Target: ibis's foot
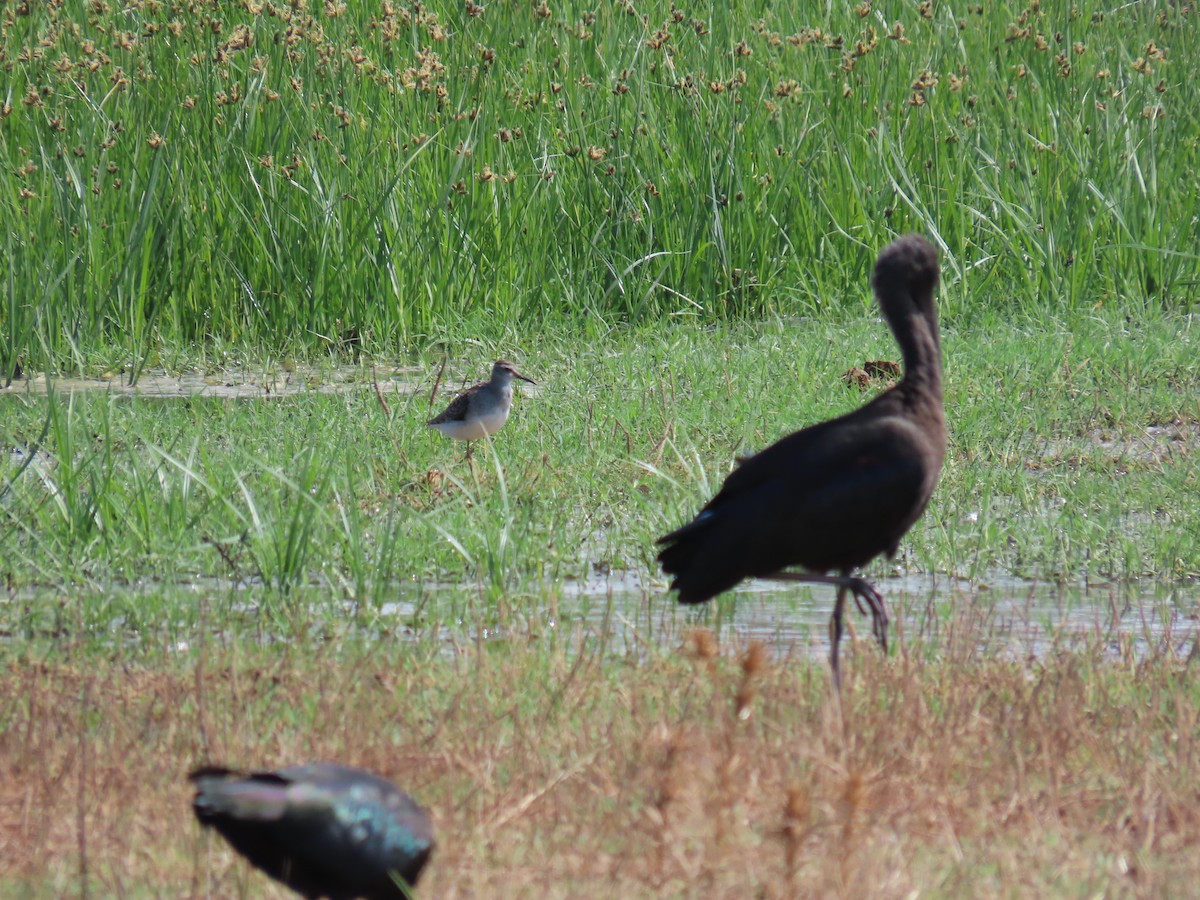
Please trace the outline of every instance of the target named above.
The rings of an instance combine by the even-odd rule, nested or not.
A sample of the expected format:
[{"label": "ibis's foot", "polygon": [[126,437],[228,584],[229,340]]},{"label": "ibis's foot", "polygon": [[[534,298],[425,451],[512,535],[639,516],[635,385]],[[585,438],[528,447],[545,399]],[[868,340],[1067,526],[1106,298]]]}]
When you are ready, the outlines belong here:
[{"label": "ibis's foot", "polygon": [[860,578],[851,578],[847,580],[846,586],[853,594],[860,613],[865,615],[869,612],[872,618],[872,631],[886,655],[887,651],[887,636],[888,618],[884,601],[882,597],[875,588],[864,579]]},{"label": "ibis's foot", "polygon": [[865,615],[869,612],[872,618],[872,631],[886,655],[888,618],[883,598],[875,588],[863,578],[850,576],[847,571],[836,575],[780,570],[760,577],[796,583],[833,585],[839,589],[829,628],[831,649],[830,657],[835,686],[839,685],[839,670],[838,657],[840,640],[842,633],[842,619],[846,592],[853,594],[857,606],[861,614]]}]

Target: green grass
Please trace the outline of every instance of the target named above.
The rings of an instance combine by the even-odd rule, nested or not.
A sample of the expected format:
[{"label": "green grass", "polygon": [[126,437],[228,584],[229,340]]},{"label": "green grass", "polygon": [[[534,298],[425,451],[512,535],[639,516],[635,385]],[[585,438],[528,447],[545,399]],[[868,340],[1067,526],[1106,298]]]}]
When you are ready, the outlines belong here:
[{"label": "green grass", "polygon": [[[435,363],[426,360],[411,393],[390,390],[388,421],[365,366],[347,391],[247,400],[129,398],[98,391],[5,398],[0,443],[26,451],[3,461],[4,579],[15,590],[83,589],[82,597],[105,597],[112,585],[176,584],[218,578],[255,587],[271,609],[286,611],[292,591],[314,587],[367,613],[398,597],[421,596],[421,585],[448,582],[475,589],[486,607],[546,592],[601,565],[657,577],[652,540],[691,516],[720,483],[736,456],[764,446],[788,431],[857,406],[865,396],[840,378],[847,367],[895,353],[877,318],[705,327],[682,323],[668,330],[616,330],[594,341],[543,331],[536,354],[520,361],[541,385],[519,399],[509,424],[467,464],[461,448],[424,427]],[[1134,325],[1122,315],[1080,312],[1065,320],[988,319],[944,335],[951,445],[938,489],[926,515],[902,545],[905,568],[983,579],[997,569],[1043,578],[1188,578],[1200,573],[1200,534],[1195,523],[1197,396],[1200,379],[1192,317],[1146,314]],[[448,369],[448,384],[481,375],[500,348],[486,348],[477,371]],[[345,372],[291,373],[317,387],[347,377]],[[5,620],[32,614],[9,603],[0,608]]]},{"label": "green grass", "polygon": [[754,1],[693,6],[449,4],[443,9],[404,4],[143,3],[16,4],[0,15],[0,65],[7,75],[0,120],[0,159],[11,174],[0,191],[5,303],[0,304],[0,370],[85,369],[166,364],[193,342],[250,344],[288,353],[334,350],[353,335],[371,350],[420,347],[466,331],[591,320],[635,322],[812,313],[857,302],[875,253],[893,233],[917,228],[935,237],[946,257],[945,311],[954,319],[987,310],[1033,314],[1125,305],[1191,308],[1200,269],[1196,220],[1200,92],[1186,62],[1200,54],[1200,32],[1178,7],[1022,4],[894,6],[831,4],[813,17]]},{"label": "green grass", "polygon": [[[267,883],[182,824],[186,768],[208,760],[256,767],[330,757],[394,777],[434,810],[440,844],[424,889],[436,896],[1005,895],[1183,894],[1196,884],[1195,680],[1178,658],[1200,560],[1196,325],[1200,33],[1187,4],[829,4],[811,14],[757,0],[691,5],[472,3],[51,1],[4,4],[0,20],[0,378],[0,579],[0,838],[4,895],[262,895]],[[940,247],[949,452],[935,497],[891,566],[966,580],[901,613],[891,659],[850,641],[843,704],[818,662],[720,655],[706,631],[675,647],[693,615],[674,608],[654,562],[653,539],[694,515],[740,455],[865,400],[841,373],[896,351],[869,298],[870,265],[891,236],[916,228]],[[1044,655],[1024,663],[993,641],[990,582],[1000,573],[1077,583],[1145,578],[1178,583],[1139,636],[1052,637]],[[448,360],[443,391],[483,375],[503,355],[539,381],[476,460],[425,427],[433,373]],[[75,388],[67,373],[131,382],[162,372],[222,380],[295,378],[332,392],[173,400]],[[647,591],[633,602],[570,597],[569,583],[606,570],[639,576]],[[23,377],[52,375],[48,397],[23,390]],[[704,613],[725,632],[731,604]]]},{"label": "green grass", "polygon": [[[828,4],[809,19],[788,5],[489,4],[128,2],[6,4],[0,12],[0,375],[15,386],[0,397],[0,813],[5,895],[260,895],[266,883],[184,827],[187,767],[207,760],[259,766],[331,757],[394,777],[432,807],[442,841],[424,889],[436,896],[743,896],[1074,895],[1187,892],[1195,883],[1195,691],[1178,651],[1200,571],[1196,286],[1200,281],[1200,94],[1189,62],[1200,56],[1195,17],[1177,5]],[[990,640],[990,591],[948,592],[899,618],[892,658],[850,643],[844,705],[832,701],[823,664],[723,658],[703,634],[673,652],[683,624],[654,565],[654,538],[691,517],[742,454],[864,401],[842,372],[896,351],[868,298],[871,263],[892,235],[916,228],[938,243],[950,445],[937,493],[896,560],[868,569],[950,574],[982,588],[998,573],[1074,582],[1151,578],[1183,584],[1148,615],[1175,629],[1169,641],[1067,633],[1036,661],[1014,662]],[[539,381],[476,460],[424,426],[434,372],[448,359],[444,391],[482,376],[503,355]],[[75,388],[64,372],[130,382],[161,373],[224,380],[293,378],[337,392],[171,400]],[[568,597],[570,581],[608,570],[640,576],[647,592],[632,605]],[[53,374],[49,397],[25,392],[17,372]],[[383,376],[399,361],[415,393]],[[376,363],[390,416],[375,397]]]}]

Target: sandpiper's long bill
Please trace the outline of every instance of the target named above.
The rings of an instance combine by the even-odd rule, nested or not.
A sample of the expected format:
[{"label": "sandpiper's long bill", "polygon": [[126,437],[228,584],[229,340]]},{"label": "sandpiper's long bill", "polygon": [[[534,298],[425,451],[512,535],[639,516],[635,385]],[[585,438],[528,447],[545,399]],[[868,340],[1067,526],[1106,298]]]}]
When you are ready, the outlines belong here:
[{"label": "sandpiper's long bill", "polygon": [[473,386],[457,396],[441,414],[427,422],[429,426],[437,429],[451,438],[468,441],[476,440],[497,433],[506,422],[512,406],[514,377],[535,385],[534,380],[519,373],[513,364],[504,360],[494,362],[490,380]]}]

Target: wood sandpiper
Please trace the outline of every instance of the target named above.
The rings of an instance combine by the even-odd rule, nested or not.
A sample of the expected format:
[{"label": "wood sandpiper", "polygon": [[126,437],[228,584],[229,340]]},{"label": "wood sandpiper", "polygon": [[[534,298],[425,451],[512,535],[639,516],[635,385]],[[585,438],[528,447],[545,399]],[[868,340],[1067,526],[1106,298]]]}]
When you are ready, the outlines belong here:
[{"label": "wood sandpiper", "polygon": [[506,422],[512,406],[514,377],[535,385],[536,381],[519,373],[513,364],[504,360],[499,360],[494,363],[489,381],[476,384],[457,396],[441,414],[429,420],[427,425],[454,439],[472,441],[497,433]]}]

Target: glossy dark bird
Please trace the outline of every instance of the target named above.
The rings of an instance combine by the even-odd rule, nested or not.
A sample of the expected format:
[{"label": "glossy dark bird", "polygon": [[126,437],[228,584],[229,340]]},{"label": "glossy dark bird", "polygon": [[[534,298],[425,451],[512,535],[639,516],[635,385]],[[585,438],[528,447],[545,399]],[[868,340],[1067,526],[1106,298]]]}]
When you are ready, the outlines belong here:
[{"label": "glossy dark bird", "polygon": [[199,822],[215,829],[240,853],[259,869],[307,898],[330,898],[334,900],[400,898],[407,896],[396,879],[414,887],[434,847],[432,827],[426,811],[392,783],[364,771],[332,763],[317,763],[268,772],[243,773],[217,767],[203,767],[188,776],[197,789],[192,806]]},{"label": "glossy dark bird", "polygon": [[[850,574],[880,554],[895,555],[900,541],[924,511],[939,476],[946,445],[940,343],[934,295],[939,278],[938,254],[925,238],[913,233],[893,241],[878,256],[872,281],[880,308],[901,349],[904,375],[898,383],[856,411],[794,432],[740,463],[692,522],[659,539],[659,560],[682,604],[701,603],[753,576],[837,586],[837,596],[830,625],[831,664],[835,685],[840,683],[838,653],[846,595],[853,594],[861,612],[871,614],[873,631],[886,652],[888,622],[883,599],[869,583]],[[807,571],[782,571],[795,566]]]}]

